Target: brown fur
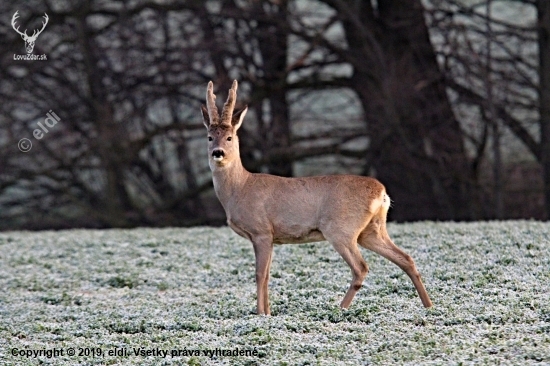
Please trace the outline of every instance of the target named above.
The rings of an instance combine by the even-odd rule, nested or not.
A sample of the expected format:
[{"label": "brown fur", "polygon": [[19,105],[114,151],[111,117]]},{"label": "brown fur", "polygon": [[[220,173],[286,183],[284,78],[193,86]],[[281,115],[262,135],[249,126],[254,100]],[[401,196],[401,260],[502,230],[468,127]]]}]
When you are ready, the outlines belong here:
[{"label": "brown fur", "polygon": [[[322,176],[299,178],[288,178],[265,174],[254,174],[247,171],[241,164],[238,138],[236,133],[246,113],[246,108],[233,116],[232,111],[235,103],[237,84],[235,80],[220,120],[210,123],[208,108],[202,107],[203,121],[208,130],[209,142],[209,164],[212,171],[215,191],[226,213],[228,225],[238,234],[250,240],[254,248],[256,258],[257,314],[270,314],[268,295],[268,284],[273,244],[294,243],[304,243],[325,240],[329,241],[350,267],[353,275],[352,282],[341,304],[342,308],[348,308],[368,272],[368,267],[359,250],[358,244],[383,256],[399,266],[411,279],[425,307],[431,307],[432,303],[425,289],[412,258],[393,243],[386,230],[386,218],[390,200],[383,185],[374,178],[349,175]],[[215,150],[224,152],[223,158],[216,160],[213,154]],[[213,99],[209,92],[213,89],[210,81],[206,97]]]}]

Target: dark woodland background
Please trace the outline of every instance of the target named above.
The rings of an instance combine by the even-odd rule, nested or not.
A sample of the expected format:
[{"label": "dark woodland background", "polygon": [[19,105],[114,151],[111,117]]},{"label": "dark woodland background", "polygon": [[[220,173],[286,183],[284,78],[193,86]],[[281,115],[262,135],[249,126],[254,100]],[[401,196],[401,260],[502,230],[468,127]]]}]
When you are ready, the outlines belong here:
[{"label": "dark woodland background", "polygon": [[[389,218],[396,221],[431,220],[475,220],[521,218],[550,218],[550,1],[384,0],[240,0],[184,1],[33,0],[0,2],[0,230],[51,228],[216,225],[225,223],[224,213],[213,192],[206,154],[206,135],[200,113],[207,82],[212,79],[221,104],[233,79],[239,80],[238,102],[251,108],[239,133],[244,164],[249,170],[287,176],[345,173],[375,176],[384,183],[394,202]],[[23,41],[10,25],[14,11],[19,11],[18,25],[29,30],[39,29],[45,12],[50,18],[47,26],[36,42],[34,55],[47,54],[47,61],[14,60],[14,54],[26,54]],[[62,119],[38,140],[31,135],[50,109]],[[32,140],[32,150],[25,153],[17,149],[20,138]]]}]

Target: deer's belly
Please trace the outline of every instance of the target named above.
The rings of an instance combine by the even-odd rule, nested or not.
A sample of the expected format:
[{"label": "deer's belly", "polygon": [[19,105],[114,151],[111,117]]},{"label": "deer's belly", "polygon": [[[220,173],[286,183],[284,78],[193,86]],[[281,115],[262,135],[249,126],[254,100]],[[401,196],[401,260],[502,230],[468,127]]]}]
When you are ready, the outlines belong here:
[{"label": "deer's belly", "polygon": [[[325,240],[324,236],[317,228],[305,227],[298,225],[294,225],[286,228],[273,227],[273,243],[278,244],[292,244],[316,242]],[[246,226],[236,220],[227,219],[228,224],[234,232],[243,237],[252,241],[252,230],[247,230]]]},{"label": "deer's belly", "polygon": [[287,243],[290,244],[297,243],[295,244],[303,243],[307,243],[321,241],[326,240],[322,234],[319,230],[315,229],[289,230],[284,231],[275,229],[273,242],[277,244],[283,244]]}]

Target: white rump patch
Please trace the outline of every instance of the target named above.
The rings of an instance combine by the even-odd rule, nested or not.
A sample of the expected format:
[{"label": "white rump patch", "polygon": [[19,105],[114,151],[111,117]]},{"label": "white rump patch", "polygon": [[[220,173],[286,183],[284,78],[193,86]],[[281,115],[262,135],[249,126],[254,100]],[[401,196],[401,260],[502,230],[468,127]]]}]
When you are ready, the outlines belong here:
[{"label": "white rump patch", "polygon": [[372,201],[369,208],[370,212],[374,214],[381,212],[381,210],[387,212],[391,204],[391,200],[389,196],[384,192],[383,191],[382,195]]},{"label": "white rump patch", "polygon": [[382,205],[386,211],[388,210],[391,204],[391,200],[389,196],[385,193],[384,192],[383,199],[383,203]]}]

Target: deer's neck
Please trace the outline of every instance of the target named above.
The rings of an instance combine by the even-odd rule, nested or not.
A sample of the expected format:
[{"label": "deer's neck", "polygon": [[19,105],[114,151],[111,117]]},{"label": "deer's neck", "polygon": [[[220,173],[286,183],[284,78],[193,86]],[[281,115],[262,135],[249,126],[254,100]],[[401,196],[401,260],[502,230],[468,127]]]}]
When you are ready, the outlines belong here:
[{"label": "deer's neck", "polygon": [[251,173],[244,168],[240,159],[237,159],[228,165],[223,167],[219,167],[215,166],[212,168],[214,188],[216,193],[226,212],[228,211],[230,202],[238,197],[246,182],[246,181]]}]

